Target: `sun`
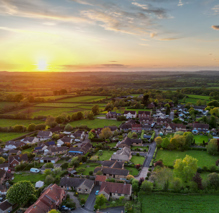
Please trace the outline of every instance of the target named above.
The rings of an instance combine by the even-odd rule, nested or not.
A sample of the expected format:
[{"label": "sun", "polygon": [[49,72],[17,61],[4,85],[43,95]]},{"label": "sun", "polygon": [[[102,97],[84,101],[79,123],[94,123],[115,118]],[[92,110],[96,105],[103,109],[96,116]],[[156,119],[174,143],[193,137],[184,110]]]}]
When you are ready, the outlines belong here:
[{"label": "sun", "polygon": [[47,61],[44,59],[40,59],[37,63],[36,65],[38,70],[41,71],[46,71],[48,66]]}]

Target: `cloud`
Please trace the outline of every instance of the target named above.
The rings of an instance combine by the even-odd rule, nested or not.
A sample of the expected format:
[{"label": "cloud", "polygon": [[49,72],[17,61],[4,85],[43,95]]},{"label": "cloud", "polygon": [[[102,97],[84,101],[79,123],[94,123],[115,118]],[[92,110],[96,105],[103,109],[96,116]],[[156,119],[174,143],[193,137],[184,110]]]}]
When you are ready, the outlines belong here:
[{"label": "cloud", "polygon": [[150,33],[150,37],[153,38],[158,34],[156,33]]},{"label": "cloud", "polygon": [[215,14],[219,14],[219,5],[215,5],[212,9],[213,10]]},{"label": "cloud", "polygon": [[114,63],[118,62],[116,61],[110,61],[108,62]]},{"label": "cloud", "polygon": [[42,19],[58,20],[62,21],[77,22],[87,22],[87,20],[81,17],[71,15],[67,15],[66,13],[61,14],[60,12],[60,8],[58,9],[54,8],[51,8],[51,5],[45,3],[40,0],[35,1],[25,0],[18,0],[20,1],[14,0],[9,0],[11,1],[5,0],[0,0],[0,14],[7,15],[23,17],[29,18]]},{"label": "cloud", "polygon": [[132,4],[143,9],[147,10],[148,8],[148,6],[143,4],[140,4],[136,2],[132,2]]},{"label": "cloud", "polygon": [[164,41],[170,41],[179,39],[181,38],[162,38],[157,40]]},{"label": "cloud", "polygon": [[219,25],[214,25],[211,27],[215,30],[219,30]]},{"label": "cloud", "polygon": [[182,1],[183,0],[179,0],[178,6],[183,6],[184,5]]},{"label": "cloud", "polygon": [[88,5],[92,5],[92,4],[86,1],[82,0],[71,0],[74,2],[81,4]]}]

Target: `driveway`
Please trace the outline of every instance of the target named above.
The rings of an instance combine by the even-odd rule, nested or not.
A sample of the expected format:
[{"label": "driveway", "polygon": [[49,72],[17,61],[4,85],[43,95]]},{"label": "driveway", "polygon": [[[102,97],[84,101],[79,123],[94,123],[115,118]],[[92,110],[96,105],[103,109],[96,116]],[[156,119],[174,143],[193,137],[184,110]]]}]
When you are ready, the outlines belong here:
[{"label": "driveway", "polygon": [[95,190],[100,190],[100,186],[94,186],[94,187],[89,196],[85,204],[85,209],[89,211],[93,211],[95,203],[96,197],[95,192],[97,191]]},{"label": "driveway", "polygon": [[[123,213],[125,212],[124,209],[124,207],[112,207],[114,208],[110,208],[102,210],[101,209],[101,213],[121,213],[123,210]],[[72,211],[72,213],[90,213],[95,211],[89,211],[85,209],[82,208]]]},{"label": "driveway", "polygon": [[75,201],[76,207],[76,208],[80,208],[81,206],[79,201],[77,197],[74,196],[74,192],[68,192],[68,195],[71,197],[69,198],[73,200],[74,203]]}]

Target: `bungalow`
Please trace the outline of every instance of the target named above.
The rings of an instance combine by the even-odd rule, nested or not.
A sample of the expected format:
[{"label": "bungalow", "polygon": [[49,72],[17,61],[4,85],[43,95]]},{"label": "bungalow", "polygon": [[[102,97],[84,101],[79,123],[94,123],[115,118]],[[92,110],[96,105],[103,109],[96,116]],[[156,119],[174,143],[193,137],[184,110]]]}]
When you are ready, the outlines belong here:
[{"label": "bungalow", "polygon": [[126,147],[122,148],[122,149],[117,151],[117,152],[112,155],[110,160],[114,161],[118,160],[117,161],[121,162],[125,162],[130,160],[131,158],[132,157],[130,148]]},{"label": "bungalow", "polygon": [[124,162],[113,161],[107,160],[109,161],[102,161],[101,164],[103,167],[115,168],[120,169],[124,169]]},{"label": "bungalow", "polygon": [[12,212],[13,208],[13,205],[11,203],[10,204],[8,200],[6,200],[1,203],[0,204],[0,213],[5,213]]},{"label": "bungalow", "polygon": [[86,139],[85,138],[85,132],[83,131],[77,130],[79,131],[77,131],[71,135],[75,136],[74,137],[74,138],[82,140]]},{"label": "bungalow", "polygon": [[158,125],[162,125],[173,122],[170,120],[172,119],[166,118],[157,118],[156,123]]},{"label": "bungalow", "polygon": [[10,168],[14,168],[18,165],[23,162],[28,162],[28,158],[27,154],[22,154],[20,155],[16,155],[14,156],[12,155],[8,157],[8,163]]},{"label": "bungalow", "polygon": [[142,125],[140,124],[132,124],[132,132],[141,132],[142,130]]},{"label": "bungalow", "polygon": [[142,125],[142,130],[149,131],[151,131],[152,130],[151,125],[152,124],[146,124]]},{"label": "bungalow", "polygon": [[25,145],[25,143],[21,141],[10,141],[6,142],[4,150],[9,150],[16,149]]},{"label": "bungalow", "polygon": [[61,145],[60,146],[64,144],[71,144],[73,140],[71,137],[68,137],[64,136],[64,137],[60,139],[57,141],[57,145]]},{"label": "bungalow", "polygon": [[36,137],[26,137],[20,141],[24,142],[26,144],[34,144],[40,141],[39,140],[37,137]]},{"label": "bungalow", "polygon": [[129,148],[131,147],[129,146],[143,146],[142,140],[140,139],[132,139],[126,136],[126,138],[122,141],[121,142],[118,146],[118,148],[130,147]]},{"label": "bungalow", "polygon": [[154,122],[154,118],[152,117],[148,117],[144,118],[139,118],[139,122],[142,124],[150,124]]},{"label": "bungalow", "polygon": [[101,173],[108,178],[114,178],[118,180],[123,180],[127,178],[125,177],[129,174],[129,170],[123,169],[112,168],[106,167],[96,167],[94,170],[94,174],[95,176],[98,171],[99,171],[103,172]]},{"label": "bungalow", "polygon": [[54,133],[59,133],[63,131],[64,129],[64,127],[57,126],[55,127],[50,129],[51,132]]},{"label": "bungalow", "polygon": [[193,123],[192,128],[193,126],[192,133],[194,134],[201,133],[204,132],[202,133],[207,133],[209,130],[209,124],[197,123]]},{"label": "bungalow", "polygon": [[40,163],[50,163],[50,162],[54,164],[60,159],[57,157],[43,157],[40,159]]},{"label": "bungalow", "polygon": [[139,111],[138,113],[138,117],[139,119],[142,118],[147,118],[151,117],[151,111]]},{"label": "bungalow", "polygon": [[80,178],[62,177],[64,178],[61,178],[59,186],[60,185],[63,189],[67,190],[71,190],[71,189],[75,190],[79,193],[84,194],[90,194],[94,186],[94,181],[92,180]]},{"label": "bungalow", "polygon": [[121,124],[120,129],[124,130],[125,131],[131,130],[132,126],[132,124],[128,123],[123,123],[125,124]]},{"label": "bungalow", "polygon": [[101,186],[103,182],[106,182],[107,177],[102,175],[96,175],[95,180],[95,185],[100,186]]},{"label": "bungalow", "polygon": [[49,185],[44,191],[35,203],[28,208],[25,212],[26,213],[46,213],[50,211],[52,209],[57,209],[61,204],[64,199],[65,199],[66,195],[65,191],[60,187],[55,184],[53,185]]},{"label": "bungalow", "polygon": [[0,169],[3,170],[8,171],[9,170],[9,166],[8,163],[2,163],[4,164],[0,164]]},{"label": "bungalow", "polygon": [[45,142],[45,144],[48,148],[50,146],[55,146],[56,145],[55,141],[49,141]]},{"label": "bungalow", "polygon": [[186,125],[182,124],[169,123],[171,124],[166,124],[166,133],[173,133],[178,131],[182,131],[185,132],[186,130]]},{"label": "bungalow", "polygon": [[50,131],[39,131],[37,137],[40,141],[44,141],[50,139],[51,139],[52,135],[52,132]]},{"label": "bungalow", "polygon": [[70,148],[69,153],[71,155],[83,155],[87,153],[92,148],[92,144],[88,142],[83,144],[82,143],[81,147],[74,147]]},{"label": "bungalow", "polygon": [[116,118],[122,115],[120,114],[122,113],[118,113],[109,111],[106,115],[106,118],[110,119],[111,118]]},{"label": "bungalow", "polygon": [[62,147],[51,147],[49,148],[49,152],[52,156],[55,155],[63,154],[67,153],[68,147],[64,146],[60,146]]},{"label": "bungalow", "polygon": [[124,196],[125,200],[130,200],[132,192],[132,185],[130,184],[122,183],[104,182],[101,185],[101,187],[99,193],[98,193],[99,195],[102,194],[109,200],[110,198],[114,199],[118,199],[122,196]]},{"label": "bungalow", "polygon": [[21,151],[19,150],[15,150],[11,149],[13,150],[9,150],[8,154],[11,155],[17,155],[21,154]]},{"label": "bungalow", "polygon": [[126,111],[125,110],[124,115],[127,119],[133,118],[136,118],[137,116],[137,115],[136,111]]}]

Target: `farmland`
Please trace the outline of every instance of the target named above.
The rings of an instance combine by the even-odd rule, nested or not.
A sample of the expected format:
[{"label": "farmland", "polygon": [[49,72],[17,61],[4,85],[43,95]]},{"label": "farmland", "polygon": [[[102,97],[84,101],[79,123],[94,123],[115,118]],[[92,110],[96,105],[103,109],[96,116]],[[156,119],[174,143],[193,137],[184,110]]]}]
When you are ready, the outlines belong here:
[{"label": "farmland", "polygon": [[105,99],[108,97],[104,96],[78,96],[80,97],[76,97],[64,99],[57,101],[60,102],[90,102],[99,101],[103,99]]},{"label": "farmland", "polygon": [[22,120],[6,119],[0,119],[0,126],[2,127],[6,127],[18,125],[22,125],[28,127],[28,125],[32,123],[34,124],[38,124],[43,123],[42,121],[38,120]]},{"label": "farmland", "polygon": [[152,194],[148,195],[141,195],[140,198],[142,206],[142,213],[151,212],[173,213],[209,213],[209,212],[213,213],[217,213],[218,211],[218,196],[216,195],[187,195],[167,194],[163,195],[159,194]]},{"label": "farmland", "polygon": [[15,138],[25,135],[25,133],[13,133],[15,132],[11,133],[7,133],[1,132],[0,135],[0,140],[2,140],[4,142],[15,139]]},{"label": "farmland", "polygon": [[207,104],[210,100],[209,97],[209,96],[194,95],[188,95],[187,94],[188,98],[187,97],[184,103],[188,103],[197,104],[195,103],[199,100],[204,101],[206,101]]},{"label": "farmland", "polygon": [[179,151],[175,151],[159,150],[156,157],[156,160],[162,159],[164,164],[164,165],[173,166],[176,159],[182,159],[187,155],[191,156],[197,159],[198,161],[197,163],[199,168],[200,167],[206,166],[209,167],[215,165],[215,163],[218,158],[218,156],[214,156],[210,155],[205,151],[189,150],[183,152]]}]

